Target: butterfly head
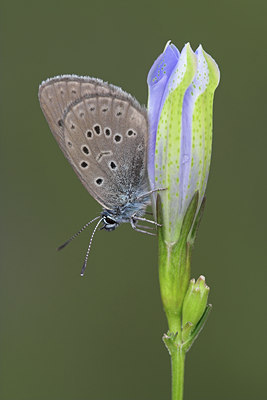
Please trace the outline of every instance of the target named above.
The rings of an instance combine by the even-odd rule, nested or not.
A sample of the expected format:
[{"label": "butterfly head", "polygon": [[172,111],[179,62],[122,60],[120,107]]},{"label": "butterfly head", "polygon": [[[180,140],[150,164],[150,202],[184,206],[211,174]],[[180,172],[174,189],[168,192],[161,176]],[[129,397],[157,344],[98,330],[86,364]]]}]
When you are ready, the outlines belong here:
[{"label": "butterfly head", "polygon": [[108,231],[112,231],[116,229],[119,225],[119,224],[113,215],[112,215],[106,210],[104,210],[102,214],[102,219],[103,225],[101,229],[104,229]]}]

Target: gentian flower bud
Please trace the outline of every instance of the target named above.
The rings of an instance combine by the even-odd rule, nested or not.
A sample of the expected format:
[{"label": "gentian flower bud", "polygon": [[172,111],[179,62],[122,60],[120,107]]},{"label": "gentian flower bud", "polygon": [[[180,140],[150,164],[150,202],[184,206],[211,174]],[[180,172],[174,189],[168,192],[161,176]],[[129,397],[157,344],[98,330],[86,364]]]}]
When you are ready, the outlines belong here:
[{"label": "gentian flower bud", "polygon": [[212,113],[214,92],[219,82],[219,69],[214,60],[199,46],[194,54],[188,42],[180,52],[172,43],[168,42],[163,52],[154,63],[148,75],[147,83],[149,88],[148,111],[150,131],[148,158],[148,170],[151,189],[166,189],[155,193],[152,203],[153,209],[162,228],[159,228],[159,272],[161,295],[171,332],[181,332],[182,326],[182,305],[189,284],[190,274],[191,249],[195,239],[197,229],[203,210],[204,198],[209,171],[211,156],[212,134]]},{"label": "gentian flower bud", "polygon": [[[189,333],[189,332],[193,330],[200,320],[207,306],[207,302],[210,289],[206,284],[204,276],[200,276],[195,283],[195,278],[191,280],[183,302],[182,318],[182,322],[183,330],[185,330],[185,334],[183,334],[183,340],[185,340]],[[189,322],[190,326],[190,329],[185,329]]]},{"label": "gentian flower bud", "polygon": [[162,206],[162,218],[165,242],[174,243],[178,241],[186,212],[193,197],[198,190],[199,194],[196,214],[200,207],[205,193],[211,158],[212,130],[212,112],[214,92],[219,82],[219,70],[214,60],[199,46],[195,53],[187,43],[180,54],[177,48],[168,42],[164,51],[154,63],[148,75],[149,96],[148,105],[148,110],[150,126],[149,160],[148,168],[150,181],[152,189],[165,187],[168,189],[159,193]]}]

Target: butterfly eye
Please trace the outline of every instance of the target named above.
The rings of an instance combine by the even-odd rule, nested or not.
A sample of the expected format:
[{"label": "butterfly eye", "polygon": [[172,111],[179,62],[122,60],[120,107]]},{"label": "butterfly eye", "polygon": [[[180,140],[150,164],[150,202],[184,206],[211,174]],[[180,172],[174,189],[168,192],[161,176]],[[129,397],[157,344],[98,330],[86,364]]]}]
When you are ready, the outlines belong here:
[{"label": "butterfly eye", "polygon": [[112,224],[110,225],[116,224],[116,221],[111,218],[108,216],[106,216],[104,222],[107,224]]}]

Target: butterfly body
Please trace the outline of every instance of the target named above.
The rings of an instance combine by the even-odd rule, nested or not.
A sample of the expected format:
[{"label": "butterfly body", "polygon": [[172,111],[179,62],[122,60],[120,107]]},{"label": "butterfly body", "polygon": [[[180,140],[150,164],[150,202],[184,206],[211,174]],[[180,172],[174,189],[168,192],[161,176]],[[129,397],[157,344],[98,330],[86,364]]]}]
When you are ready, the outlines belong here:
[{"label": "butterfly body", "polygon": [[119,206],[115,209],[111,210],[104,209],[100,216],[103,218],[103,228],[108,231],[112,231],[122,223],[131,223],[132,225],[136,223],[136,218],[141,217],[145,214],[146,207],[150,204],[150,200],[149,196],[142,197],[139,203],[138,198],[134,197],[132,199],[129,195],[127,202],[121,206]]}]

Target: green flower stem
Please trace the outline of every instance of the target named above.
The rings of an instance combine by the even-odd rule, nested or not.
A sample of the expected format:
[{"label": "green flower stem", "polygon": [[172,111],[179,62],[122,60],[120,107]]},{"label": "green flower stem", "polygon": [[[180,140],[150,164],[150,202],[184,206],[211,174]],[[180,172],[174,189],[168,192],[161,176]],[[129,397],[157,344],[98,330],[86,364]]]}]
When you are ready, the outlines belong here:
[{"label": "green flower stem", "polygon": [[183,398],[184,376],[185,354],[184,350],[181,348],[177,348],[175,352],[171,355],[172,375],[172,400],[182,400]]},{"label": "green flower stem", "polygon": [[181,341],[181,337],[177,334],[173,334],[169,332],[163,336],[163,340],[168,350],[171,357],[172,377],[172,400],[183,400],[184,373],[185,358],[186,350],[183,345]]},{"label": "green flower stem", "polygon": [[[182,321],[182,314],[183,302],[189,285],[190,275],[190,266],[192,245],[188,240],[189,234],[193,224],[198,204],[199,193],[197,191],[189,206],[183,222],[178,242],[173,243],[165,242],[164,228],[159,228],[158,233],[159,259],[159,276],[161,296],[168,323],[169,329],[168,333],[163,338],[165,344],[170,354],[172,363],[172,400],[182,400],[183,396],[184,371],[185,353],[188,348],[183,340]],[[158,222],[162,225],[162,206],[160,197],[157,198],[157,212]]]},{"label": "green flower stem", "polygon": [[185,245],[181,246],[178,245],[169,247],[159,239],[159,275],[162,299],[169,327],[168,335],[164,335],[163,339],[171,357],[172,375],[172,400],[183,400],[184,373],[185,351],[182,340],[182,310],[183,298],[188,287],[190,274],[190,253],[189,246]]}]

